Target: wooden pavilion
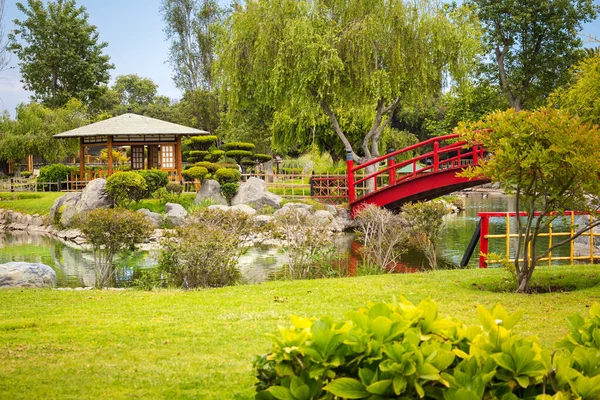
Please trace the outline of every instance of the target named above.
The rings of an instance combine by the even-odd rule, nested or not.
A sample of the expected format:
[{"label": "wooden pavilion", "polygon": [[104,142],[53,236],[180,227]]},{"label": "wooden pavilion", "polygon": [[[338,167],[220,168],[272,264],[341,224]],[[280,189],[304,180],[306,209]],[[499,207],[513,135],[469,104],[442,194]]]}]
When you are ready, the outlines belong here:
[{"label": "wooden pavilion", "polygon": [[132,170],[159,168],[168,172],[171,180],[181,181],[182,167],[182,137],[208,134],[208,132],[132,113],[128,113],[55,135],[54,138],[80,138],[80,153],[79,157],[80,169],[79,180],[86,181],[85,160],[85,148],[93,146],[105,146],[107,150],[108,175],[113,174],[113,147],[129,146],[131,150],[130,162]]}]

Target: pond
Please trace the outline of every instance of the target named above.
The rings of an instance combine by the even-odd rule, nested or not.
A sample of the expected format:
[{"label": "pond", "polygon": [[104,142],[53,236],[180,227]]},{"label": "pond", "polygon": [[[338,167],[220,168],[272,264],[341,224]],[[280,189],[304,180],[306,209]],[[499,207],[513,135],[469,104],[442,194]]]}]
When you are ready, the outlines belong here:
[{"label": "pond", "polygon": [[[74,245],[67,245],[51,236],[21,232],[0,233],[0,263],[12,261],[41,262],[54,268],[57,273],[57,286],[62,287],[94,286],[93,255]],[[446,229],[443,240],[439,247],[440,263],[447,268],[457,268],[460,261],[477,225],[477,211],[514,211],[514,202],[507,196],[495,194],[486,195],[481,193],[473,192],[464,198],[466,208],[462,213],[447,215],[446,220]],[[239,259],[239,264],[246,281],[253,283],[265,281],[286,262],[286,256],[281,248],[261,246],[251,248]],[[128,286],[142,268],[152,268],[157,263],[158,251],[138,252],[117,260],[120,272],[117,278],[117,286]],[[426,264],[424,256],[416,252],[410,252],[402,256],[402,265],[420,267]],[[336,246],[340,253],[348,253],[353,235],[344,235],[336,239]],[[491,224],[491,233],[501,233],[505,230],[504,220],[498,219]],[[490,241],[490,251],[502,253],[504,248],[503,240]],[[479,251],[477,247],[468,267],[477,268]]]}]

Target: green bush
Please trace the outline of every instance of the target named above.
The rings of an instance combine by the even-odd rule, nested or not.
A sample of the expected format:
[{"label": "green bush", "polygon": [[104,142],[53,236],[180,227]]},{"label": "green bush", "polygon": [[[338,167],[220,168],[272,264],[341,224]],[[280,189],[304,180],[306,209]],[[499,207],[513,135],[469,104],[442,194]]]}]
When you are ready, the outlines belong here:
[{"label": "green bush", "polygon": [[295,175],[299,175],[303,173],[303,168],[280,168],[281,173],[286,174]]},{"label": "green bush", "polygon": [[61,164],[53,164],[51,165],[42,167],[39,174],[38,178],[38,182],[56,182],[60,181],[65,182],[70,175],[72,168]]},{"label": "green bush", "polygon": [[258,153],[260,154],[254,154],[254,158],[255,158],[261,163],[267,162],[273,159],[274,158],[270,155],[266,154],[262,154]]},{"label": "green bush", "polygon": [[221,168],[227,168],[231,169],[238,170],[238,166],[236,163],[232,162],[218,162],[220,163],[215,163],[219,166],[219,170]]},{"label": "green bush", "polygon": [[257,163],[256,161],[251,159],[246,158],[241,160],[240,164],[246,167],[252,167],[257,165]]},{"label": "green bush", "polygon": [[221,185],[221,192],[223,196],[227,201],[230,205],[232,199],[238,192],[239,188],[239,184],[230,182],[228,182]]},{"label": "green bush", "polygon": [[216,162],[224,156],[225,152],[222,150],[213,150],[203,159],[207,160],[205,161]]},{"label": "green bush", "polygon": [[144,198],[147,192],[148,187],[144,178],[139,174],[135,172],[117,172],[107,178],[106,190],[109,195],[118,206],[128,206],[133,201],[138,201]]},{"label": "green bush", "polygon": [[21,178],[30,178],[32,176],[32,172],[30,171],[21,171],[23,172],[19,172],[21,173],[19,174]]},{"label": "green bush", "polygon": [[253,219],[243,212],[226,212],[218,210],[209,210],[205,209],[193,214],[190,223],[176,229],[174,233],[168,234],[161,244],[161,250],[159,258],[159,269],[166,278],[169,285],[190,289],[201,287],[218,287],[236,284],[241,280],[241,273],[237,265],[239,257],[245,251],[241,245],[254,231]]},{"label": "green bush", "polygon": [[241,159],[245,157],[252,157],[253,155],[254,154],[250,151],[244,150],[229,150],[225,153],[227,157],[230,157],[236,159],[236,160]]},{"label": "green bush", "polygon": [[166,190],[170,193],[174,194],[179,195],[183,192],[183,188],[181,184],[175,182],[171,182],[166,185]]},{"label": "green bush", "polygon": [[115,270],[113,263],[114,256],[128,250],[134,250],[136,245],[148,239],[153,229],[148,219],[142,214],[125,209],[96,209],[88,212],[78,221],[77,225],[93,248],[94,256],[94,268],[96,276],[96,287],[111,286]]},{"label": "green bush", "polygon": [[249,151],[251,154],[253,149],[254,150],[256,146],[252,143],[244,142],[230,142],[225,144],[224,144],[223,148],[227,151],[234,150],[244,150]]},{"label": "green bush", "polygon": [[198,180],[198,181],[202,182],[205,178],[208,173],[208,172],[207,168],[201,167],[193,167],[189,169],[182,172],[183,177],[187,180],[190,181]]},{"label": "green bush", "polygon": [[209,172],[209,173],[213,173],[217,171],[220,167],[219,165],[211,162],[206,161],[202,161],[194,164],[194,166],[198,167],[202,167],[206,168]]},{"label": "green bush", "polygon": [[240,181],[241,177],[239,170],[235,169],[225,168],[221,168],[216,171],[215,176],[216,180],[222,185],[229,183],[237,183]]},{"label": "green bush", "polygon": [[600,305],[594,304],[590,310],[590,318],[569,317],[570,334],[556,345],[559,349],[553,355],[541,347],[537,337],[523,337],[511,331],[523,313],[508,314],[500,305],[488,310],[480,305],[477,311],[481,325],[468,327],[459,322],[439,317],[436,304],[428,299],[415,306],[403,299],[392,304],[376,303],[348,313],[345,321],[335,321],[331,318],[309,319],[292,316],[292,328],[280,328],[281,337],[275,337],[272,351],[255,360],[257,399],[416,399],[420,398],[450,400],[502,399],[509,400],[526,399],[547,400],[600,398],[600,339]]},{"label": "green bush", "polygon": [[190,158],[193,158],[202,160],[205,156],[209,154],[209,152],[205,150],[192,150],[189,152]]},{"label": "green bush", "polygon": [[151,169],[149,170],[139,170],[135,172],[141,175],[145,179],[147,186],[146,197],[150,197],[155,191],[165,186],[169,183],[168,178],[168,172],[157,169]]},{"label": "green bush", "polygon": [[202,135],[198,136],[194,136],[189,139],[189,144],[193,146],[204,147],[202,148],[207,148],[216,143],[218,139],[217,136],[211,135]]}]

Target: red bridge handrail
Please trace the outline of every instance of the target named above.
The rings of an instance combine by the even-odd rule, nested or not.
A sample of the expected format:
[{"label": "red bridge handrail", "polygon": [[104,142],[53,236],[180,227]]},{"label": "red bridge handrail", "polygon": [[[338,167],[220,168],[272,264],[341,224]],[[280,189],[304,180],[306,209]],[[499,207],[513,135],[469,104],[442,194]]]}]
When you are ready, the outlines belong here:
[{"label": "red bridge handrail", "polygon": [[[370,193],[357,198],[356,193],[357,186],[372,179],[373,185],[371,193],[412,179],[420,175],[451,169],[461,169],[465,167],[460,160],[467,159],[472,160],[470,165],[476,165],[485,153],[481,145],[474,145],[468,148],[468,143],[464,140],[440,146],[440,142],[459,138],[460,134],[451,134],[443,136],[431,138],[425,141],[397,150],[355,166],[351,154],[347,152],[348,198],[351,204],[361,199]],[[433,150],[398,163],[395,162],[395,157],[399,155],[433,144]],[[383,162],[388,162],[386,167],[356,179],[356,172],[363,170],[370,166],[376,165]],[[397,170],[411,164],[413,165],[412,172],[397,178]],[[378,179],[381,175],[387,177],[387,184],[378,188]],[[418,167],[418,162],[430,158],[432,164]],[[457,153],[441,161],[440,156],[450,153]]]}]

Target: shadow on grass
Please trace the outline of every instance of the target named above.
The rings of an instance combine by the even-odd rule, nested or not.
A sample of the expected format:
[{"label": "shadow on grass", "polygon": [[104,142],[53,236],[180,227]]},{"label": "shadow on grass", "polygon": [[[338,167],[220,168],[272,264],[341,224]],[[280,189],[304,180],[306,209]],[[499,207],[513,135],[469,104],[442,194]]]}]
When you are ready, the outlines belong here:
[{"label": "shadow on grass", "polygon": [[[600,285],[600,272],[597,265],[583,266],[540,267],[536,268],[531,281],[529,294],[558,293],[570,292],[589,289]],[[472,279],[464,283],[474,290],[485,291],[497,293],[504,293],[515,292],[517,287],[517,283],[507,271],[500,277],[488,277],[484,279]]]}]

